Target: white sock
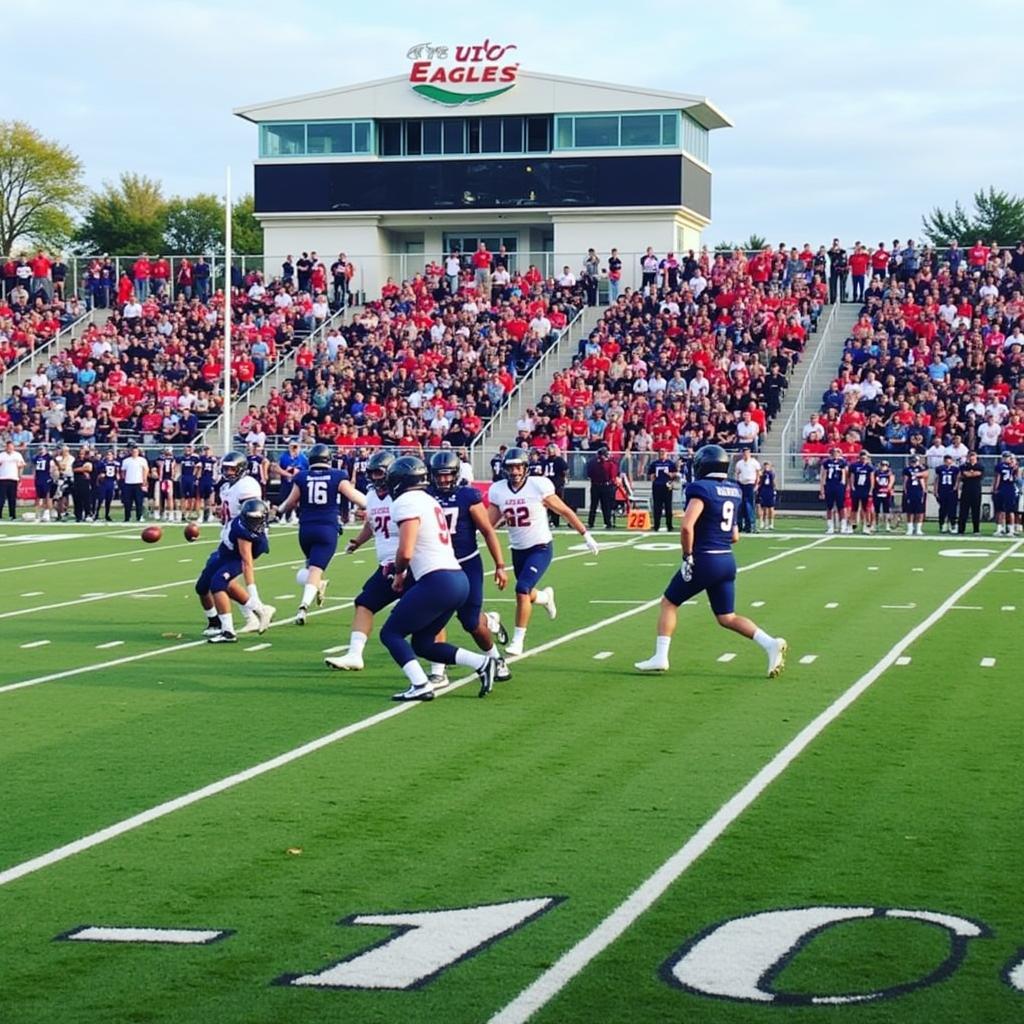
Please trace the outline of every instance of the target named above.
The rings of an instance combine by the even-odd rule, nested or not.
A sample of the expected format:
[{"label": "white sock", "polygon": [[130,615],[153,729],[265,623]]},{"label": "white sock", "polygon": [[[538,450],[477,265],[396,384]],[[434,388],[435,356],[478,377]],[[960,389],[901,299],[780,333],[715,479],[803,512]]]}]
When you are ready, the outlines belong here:
[{"label": "white sock", "polygon": [[234,633],[235,632],[232,612],[218,615],[219,622],[223,631],[230,633]]},{"label": "white sock", "polygon": [[261,602],[256,598],[251,595],[243,606],[244,610],[251,615],[258,609],[262,607]]},{"label": "white sock", "polygon": [[205,613],[209,622],[212,624],[218,623],[219,619],[218,612],[214,609],[205,610]]},{"label": "white sock", "polygon": [[500,660],[501,656],[496,646],[492,644],[492,646],[487,650],[483,652],[486,657],[496,660]]},{"label": "white sock", "polygon": [[512,644],[517,645],[521,645],[524,643],[527,630],[526,627],[520,627],[516,626],[514,629]]},{"label": "white sock", "polygon": [[412,686],[423,686],[428,682],[426,673],[417,660],[413,659],[402,666],[402,670]]},{"label": "white sock", "polygon": [[548,599],[547,588],[542,589],[538,589],[536,593],[535,603],[540,606],[546,606],[548,603]]},{"label": "white sock", "polygon": [[350,654],[361,657],[368,638],[366,634],[359,631],[353,631],[351,634],[349,650]]},{"label": "white sock", "polygon": [[656,639],[655,655],[657,659],[667,661],[670,647],[672,640],[671,636],[664,636],[658,635]]},{"label": "white sock", "polygon": [[301,603],[304,606],[308,607],[315,599],[317,592],[317,586],[307,583],[303,588]]},{"label": "white sock", "polygon": [[487,655],[460,648],[456,648],[456,664],[462,667],[467,667],[476,670],[485,667],[490,659]]},{"label": "white sock", "polygon": [[768,653],[775,642],[774,638],[766,633],[761,628],[756,628],[752,639]]},{"label": "white sock", "polygon": [[437,675],[441,676],[446,674],[446,666],[442,663],[431,663],[429,674],[432,675]]}]

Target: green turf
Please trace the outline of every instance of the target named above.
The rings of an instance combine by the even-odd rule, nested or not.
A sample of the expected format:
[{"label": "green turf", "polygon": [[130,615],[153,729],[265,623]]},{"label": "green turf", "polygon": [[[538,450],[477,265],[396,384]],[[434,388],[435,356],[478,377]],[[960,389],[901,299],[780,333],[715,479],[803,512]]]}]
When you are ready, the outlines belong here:
[{"label": "green turf", "polygon": [[[591,604],[656,599],[678,554],[641,547],[577,555],[552,566],[559,619],[535,618],[528,648],[597,627],[513,666],[514,679],[480,702],[473,683],[259,777],[0,888],[1,1021],[484,1021],[500,1009],[602,920],[815,716],[959,586],[995,557],[949,558],[939,552],[971,543],[840,537],[789,555],[819,538],[809,532],[796,538],[757,537],[739,546],[742,564],[777,559],[740,575],[738,608],[791,639],[790,667],[777,682],[763,679],[763,652],[715,626],[704,601],[682,610],[670,674],[633,674],[632,661],[650,654],[656,611],[637,604]],[[844,1019],[924,1022],[1015,1019],[1024,1005],[998,975],[1024,938],[1024,902],[1016,894],[1020,792],[1017,750],[1024,708],[1017,693],[1023,559],[1010,557],[961,601],[984,610],[953,610],[909,649],[911,665],[892,668],[806,751],[663,897],[537,1016],[546,1021]],[[349,609],[267,633],[268,650],[189,648],[0,695],[1,870],[387,708],[401,680],[373,638],[364,674],[332,674],[320,666],[321,649],[347,640]],[[995,936],[971,941],[961,970],[930,988],[874,1005],[790,1009],[708,999],[667,985],[658,970],[688,939],[732,916],[813,904],[891,906],[942,911],[986,922]],[[316,972],[387,937],[386,928],[336,924],[349,915],[459,907],[544,896],[565,898],[555,908],[415,991],[310,990],[270,984],[282,975]],[[187,586],[154,601],[113,598],[5,620],[8,682],[187,642],[197,625]],[[842,925],[816,938],[775,980],[790,992],[867,992],[925,973],[944,956],[943,933],[913,922],[873,921]],[[52,588],[63,602],[88,591],[111,592],[183,580],[207,548],[172,550],[105,536],[32,546],[34,558],[63,559],[124,550],[128,556],[0,574],[5,611],[31,601],[11,594]],[[213,946],[183,948],[53,942],[55,936],[81,924],[232,928],[236,934]],[[264,596],[295,592],[294,569],[282,566],[259,577]],[[366,570],[338,560],[330,593],[351,596]],[[0,570],[34,560],[0,542]],[[40,630],[52,645],[23,652],[16,640]],[[288,561],[294,540],[281,536],[268,562]],[[94,649],[114,631],[127,642],[109,652]]]}]

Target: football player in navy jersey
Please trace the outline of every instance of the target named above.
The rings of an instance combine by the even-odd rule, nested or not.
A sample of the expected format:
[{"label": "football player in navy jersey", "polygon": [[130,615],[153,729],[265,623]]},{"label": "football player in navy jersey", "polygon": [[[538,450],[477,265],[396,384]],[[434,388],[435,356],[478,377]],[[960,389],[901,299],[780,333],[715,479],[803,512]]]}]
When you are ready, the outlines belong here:
[{"label": "football player in navy jersey", "polygon": [[101,506],[105,521],[112,522],[110,513],[111,505],[115,498],[120,467],[120,461],[114,449],[108,449],[99,465],[99,475],[97,491],[97,504],[96,515],[99,519]]},{"label": "football player in navy jersey", "polygon": [[[353,477],[353,459],[347,449],[339,446],[335,448],[331,458],[331,468],[337,470],[345,472],[351,481]],[[342,525],[347,525],[352,519],[351,504],[343,494],[340,499],[340,516]],[[364,472],[364,483],[366,482]]]},{"label": "football player in navy jersey", "polygon": [[955,464],[953,454],[946,454],[941,465],[937,466],[935,480],[935,495],[938,505],[939,532],[954,532],[957,518],[960,468]]},{"label": "football player in navy jersey", "polygon": [[1003,535],[1010,536],[1021,532],[1021,527],[1017,520],[1017,509],[1019,501],[1019,469],[1016,458],[1012,453],[1004,451],[995,467],[992,495],[997,526],[995,532],[997,536]]},{"label": "football player in navy jersey", "polygon": [[667,532],[673,532],[672,496],[673,488],[679,477],[678,465],[664,454],[660,454],[648,463],[647,476],[651,484],[653,523],[654,533],[660,529],[662,519],[664,516]]},{"label": "football player in navy jersey", "polygon": [[540,451],[533,447],[529,452],[527,471],[529,476],[545,476],[544,468],[544,459]]},{"label": "football player in navy jersey", "polygon": [[838,446],[833,446],[828,457],[821,461],[819,484],[819,498],[825,500],[826,510],[827,533],[839,532],[844,533],[848,532],[848,523],[845,505],[848,470],[847,462]]},{"label": "football player in navy jersey", "polygon": [[867,451],[862,450],[849,468],[853,513],[854,518],[853,529],[859,523],[862,533],[871,533],[873,529],[873,506],[872,493],[874,481],[874,467]]},{"label": "football player in navy jersey", "polygon": [[[258,602],[253,565],[256,559],[270,551],[265,529],[269,520],[269,508],[261,499],[251,498],[241,504],[239,514],[222,527],[219,545],[209,558],[195,585],[196,592],[207,615],[207,627],[204,633],[210,643],[233,643],[237,641],[231,609],[229,590],[236,577],[242,576],[251,601]],[[259,625],[258,632],[263,633],[269,625],[271,617],[265,605],[255,605],[253,610]]]},{"label": "football player in navy jersey", "polygon": [[[430,461],[430,486],[427,491],[441,506],[447,522],[454,554],[469,582],[469,595],[456,614],[464,630],[472,635],[481,651],[498,662],[496,679],[503,681],[512,677],[495,644],[493,634],[497,632],[499,641],[504,644],[509,640],[497,614],[483,612],[484,571],[476,534],[482,535],[495,566],[494,579],[500,591],[507,585],[506,568],[500,542],[484,507],[481,494],[474,486],[459,486],[461,464],[458,456],[452,449],[435,452]],[[433,663],[428,678],[436,689],[449,684],[444,664]],[[436,638],[442,642],[445,638],[443,630]]]},{"label": "football player in navy jersey", "polygon": [[888,460],[882,460],[874,473],[873,488],[873,509],[875,529],[884,517],[886,532],[891,532],[893,528],[893,522],[895,514],[892,500],[894,488],[894,476]]},{"label": "football player in navy jersey", "polygon": [[[172,447],[166,446],[156,462],[157,482],[158,493],[156,517],[165,519],[169,521],[175,519],[175,494],[174,490],[177,477],[177,461]],[[176,515],[180,519],[180,512]]]},{"label": "football player in navy jersey", "polygon": [[257,442],[252,442],[249,447],[249,451],[246,455],[248,466],[249,475],[259,483],[261,491],[261,495],[266,496],[268,479],[268,462],[263,453],[262,445]]},{"label": "football player in navy jersey", "polygon": [[54,471],[54,458],[46,445],[42,443],[33,459],[33,470],[36,500],[36,514],[39,521],[46,522],[50,521],[53,509],[53,496],[55,488]]},{"label": "football player in navy jersey", "polygon": [[760,530],[774,530],[775,511],[777,502],[776,474],[772,462],[766,461],[763,465],[758,485],[757,494],[758,517]]},{"label": "football player in navy jersey", "polygon": [[347,500],[361,508],[366,506],[365,496],[353,488],[346,471],[331,468],[330,447],[319,442],[309,450],[309,468],[301,470],[293,477],[291,491],[277,511],[282,518],[297,507],[299,516],[299,543],[306,560],[305,569],[299,571],[297,578],[304,588],[295,619],[296,625],[305,625],[310,604],[315,600],[318,606],[322,605],[328,582],[323,575],[335,553],[341,528],[339,496],[344,495]]},{"label": "football player in navy jersey", "polygon": [[368,449],[364,447],[360,447],[351,461],[350,476],[354,482],[356,489],[365,494],[369,486],[367,478],[368,469],[371,456]]},{"label": "football player in navy jersey", "polygon": [[909,461],[903,472],[904,483],[903,494],[903,501],[907,519],[907,536],[919,536],[923,535],[928,474],[928,468],[922,464],[920,455],[913,454],[909,457]]},{"label": "football player in navy jersey", "polygon": [[200,469],[200,458],[195,452],[193,444],[187,444],[179,461],[180,472],[179,483],[179,491],[182,513],[186,517],[197,517],[199,510],[198,474]]},{"label": "football player in navy jersey", "polygon": [[214,456],[210,445],[204,445],[199,461],[198,497],[203,510],[203,522],[208,522],[212,514],[215,496],[215,475],[218,465],[218,459]]},{"label": "football player in navy jersey", "polygon": [[743,496],[740,486],[727,478],[730,462],[729,454],[719,445],[707,445],[698,450],[694,462],[695,481],[686,487],[687,503],[681,526],[682,564],[671,580],[662,598],[654,656],[634,665],[642,672],[666,671],[669,666],[669,649],[676,626],[679,605],[705,591],[712,610],[720,625],[756,642],[767,654],[769,679],[778,676],[783,671],[788,644],[782,637],[771,637],[750,620],[735,613],[735,587],[736,565],[731,546],[739,541],[737,516]]}]

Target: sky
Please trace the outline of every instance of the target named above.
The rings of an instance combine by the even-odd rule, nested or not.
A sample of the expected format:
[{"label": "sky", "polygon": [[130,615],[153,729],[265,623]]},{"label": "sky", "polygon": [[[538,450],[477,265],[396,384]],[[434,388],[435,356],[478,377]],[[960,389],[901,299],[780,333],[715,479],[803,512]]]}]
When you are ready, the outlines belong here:
[{"label": "sky", "polygon": [[523,69],[707,96],[735,125],[712,133],[713,211],[704,242],[741,241],[753,232],[789,244],[921,237],[921,216],[936,206],[947,208],[989,185],[1024,195],[1024,103],[1019,72],[1024,13],[1022,0],[975,0],[969,5],[941,0],[873,4],[843,0],[728,0],[704,7],[650,0],[635,8],[624,2],[569,5],[561,17],[556,3],[521,2],[442,17],[448,6],[404,2],[375,5],[266,0],[163,0],[139,6],[96,0],[84,5],[21,0],[19,22],[52,25],[52,31],[28,36],[6,54],[6,80],[27,83],[10,94],[4,117],[18,117],[79,155],[92,188],[129,170],[161,180],[166,195],[223,191],[225,166],[231,165],[235,194],[251,190],[258,128],[231,114],[232,108],[406,72],[408,47],[421,42],[516,41]]}]

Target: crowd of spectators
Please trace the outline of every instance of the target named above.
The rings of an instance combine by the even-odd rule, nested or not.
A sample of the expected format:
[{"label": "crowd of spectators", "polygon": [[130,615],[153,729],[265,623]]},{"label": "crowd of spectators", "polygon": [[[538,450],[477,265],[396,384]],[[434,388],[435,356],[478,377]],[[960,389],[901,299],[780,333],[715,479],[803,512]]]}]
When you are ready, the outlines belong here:
[{"label": "crowd of spectators", "polygon": [[586,288],[578,284],[560,285],[555,278],[545,278],[536,266],[518,270],[503,249],[491,254],[482,243],[470,258],[457,253],[400,283],[388,278],[378,299],[368,303],[349,324],[332,326],[314,347],[304,343],[297,352],[295,377],[272,391],[265,405],[250,408],[239,424],[239,439],[252,442],[296,437],[304,444],[320,441],[345,447],[386,445],[412,449],[467,446],[508,399],[518,380],[554,342],[586,301]]},{"label": "crowd of spectators", "polygon": [[871,454],[924,455],[933,462],[949,449],[960,463],[969,449],[990,456],[1006,450],[1024,455],[1024,242],[1004,249],[978,241],[965,251],[955,242],[942,253],[925,249],[918,254],[911,241],[887,251],[882,244],[870,257],[876,270],[862,293],[860,315],[847,340],[837,375],[822,398],[820,414],[815,414],[803,430],[805,465],[813,475],[816,459],[837,443],[853,459],[863,447]]},{"label": "crowd of spectators", "polygon": [[[547,394],[518,424],[518,443],[538,449],[555,443],[563,452],[606,447],[614,453],[681,453],[708,443],[757,450],[781,404],[792,366],[797,362],[827,300],[827,287],[813,254],[795,270],[782,246],[749,255],[741,251],[658,256],[650,247],[641,258],[642,288],[609,291],[613,300],[565,373],[556,373]],[[614,250],[608,266],[620,274],[621,263]]]}]

